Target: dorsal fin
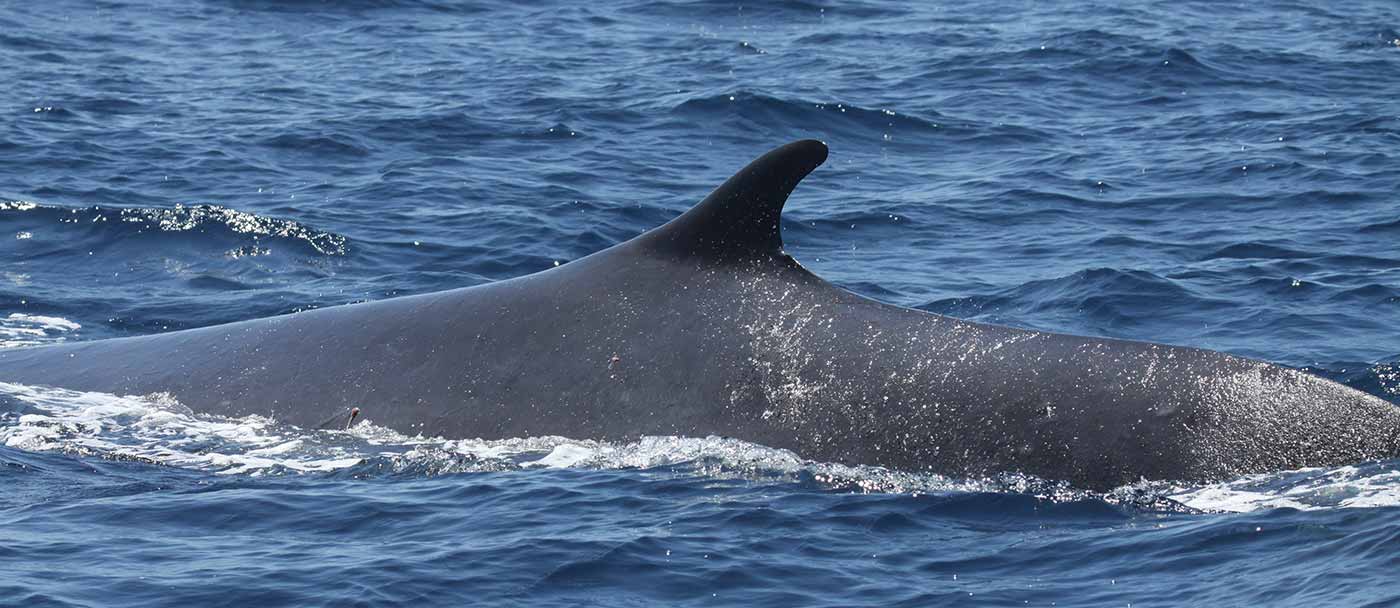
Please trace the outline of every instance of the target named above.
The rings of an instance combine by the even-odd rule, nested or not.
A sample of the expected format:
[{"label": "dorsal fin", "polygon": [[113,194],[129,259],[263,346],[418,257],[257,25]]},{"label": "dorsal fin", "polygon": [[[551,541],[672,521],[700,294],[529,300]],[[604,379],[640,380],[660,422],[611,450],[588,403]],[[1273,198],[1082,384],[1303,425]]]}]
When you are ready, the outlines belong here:
[{"label": "dorsal fin", "polygon": [[801,140],[774,149],[753,161],[726,181],[699,203],[678,217],[643,237],[652,246],[683,255],[702,255],[726,258],[751,258],[779,255],[782,250],[780,223],[781,212],[785,202],[797,183],[826,160],[828,153],[826,145],[817,140]]}]

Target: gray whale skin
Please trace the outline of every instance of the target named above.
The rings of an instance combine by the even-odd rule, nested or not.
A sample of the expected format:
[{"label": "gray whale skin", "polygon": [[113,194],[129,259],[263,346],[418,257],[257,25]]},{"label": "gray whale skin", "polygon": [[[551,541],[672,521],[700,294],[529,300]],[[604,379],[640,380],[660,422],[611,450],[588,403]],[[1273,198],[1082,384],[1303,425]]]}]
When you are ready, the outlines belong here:
[{"label": "gray whale skin", "polygon": [[486,439],[546,435],[618,441],[646,435],[727,436],[793,451],[804,458],[958,476],[1020,472],[1100,491],[1145,479],[1202,482],[1258,472],[1394,458],[1400,453],[1400,407],[1318,376],[1213,351],[986,325],[880,303],[837,288],[806,270],[782,250],[779,213],[795,185],[827,159],[826,145],[808,139],[776,148],[749,164],[688,212],[629,241],[556,268],[491,284],[154,335],[0,350],[0,381],[133,395],[168,393],[195,411],[230,416],[260,414],[305,427],[345,426],[353,407],[374,423],[411,434]]}]

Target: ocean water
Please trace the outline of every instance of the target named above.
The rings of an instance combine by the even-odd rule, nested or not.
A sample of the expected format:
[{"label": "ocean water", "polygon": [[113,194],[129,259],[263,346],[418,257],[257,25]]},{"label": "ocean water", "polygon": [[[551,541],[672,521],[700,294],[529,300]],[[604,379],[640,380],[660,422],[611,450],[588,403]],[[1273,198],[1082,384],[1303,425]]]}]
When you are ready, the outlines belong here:
[{"label": "ocean water", "polygon": [[[879,300],[984,322],[1211,348],[1303,368],[1400,404],[1400,8],[1390,2],[1108,3],[643,2],[502,4],[403,0],[127,2],[0,2],[0,348],[146,334],[483,283],[542,270],[630,238],[679,214],[754,156],[795,138],[823,139],[832,155],[790,199],[782,227],[788,251],[823,278]],[[494,441],[404,436],[370,424],[336,432],[201,415],[159,396],[107,395],[0,382],[0,606],[698,605],[735,606],[1400,606],[1400,461],[1282,472],[1199,486],[1147,481],[1100,494],[1018,475],[957,479],[803,460],[789,452],[717,437],[651,437],[629,444],[543,436]]]}]

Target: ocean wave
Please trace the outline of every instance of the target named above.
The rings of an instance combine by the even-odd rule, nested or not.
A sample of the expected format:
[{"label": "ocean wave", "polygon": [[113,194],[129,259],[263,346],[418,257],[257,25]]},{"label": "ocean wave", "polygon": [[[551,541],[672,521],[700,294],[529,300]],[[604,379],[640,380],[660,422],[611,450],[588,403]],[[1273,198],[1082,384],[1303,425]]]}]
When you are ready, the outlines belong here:
[{"label": "ocean wave", "polygon": [[1224,304],[1193,292],[1180,282],[1142,270],[1123,270],[1111,268],[1091,268],[1051,279],[1035,280],[991,294],[966,296],[936,300],[919,307],[928,311],[963,318],[997,321],[1012,318],[1054,320],[1047,329],[1094,335],[1116,336],[1132,333],[1131,328],[1145,323],[1161,323],[1164,319],[1179,318],[1184,323]]},{"label": "ocean wave", "polygon": [[39,345],[64,341],[70,333],[81,328],[80,324],[58,316],[38,315],[19,313],[11,313],[4,317],[0,317],[0,348],[8,348]]},{"label": "ocean wave", "polygon": [[104,247],[119,242],[145,238],[158,238],[162,235],[196,232],[209,237],[222,238],[225,245],[242,244],[229,251],[247,253],[241,247],[255,244],[266,245],[268,239],[300,244],[321,255],[344,256],[348,249],[348,239],[342,235],[316,230],[293,220],[262,216],[217,205],[202,204],[190,205],[177,204],[169,208],[143,208],[98,206],[74,207],[42,204],[26,201],[0,201],[0,226],[11,223],[30,235],[24,239],[45,242],[70,240],[53,233],[76,232],[80,240],[90,240],[95,246]]},{"label": "ocean wave", "polygon": [[1400,218],[1392,221],[1370,223],[1365,225],[1358,229],[1359,232],[1366,233],[1379,233],[1383,234],[1400,233]]},{"label": "ocean wave", "polygon": [[1043,46],[1046,50],[1054,50],[1068,49],[1085,56],[1095,56],[1121,54],[1143,43],[1141,38],[1094,28],[1054,34],[1048,37]]},{"label": "ocean wave", "polygon": [[948,116],[926,111],[919,114],[913,114],[891,108],[872,108],[841,102],[814,101],[777,97],[745,90],[686,98],[671,108],[672,113],[696,120],[719,121],[736,121],[750,128],[796,134],[813,131],[894,141],[900,136],[940,134],[964,142],[995,143],[999,141],[1013,141],[1027,143],[1047,140],[1051,135],[1034,127],[1004,122],[991,122]]},{"label": "ocean wave", "polygon": [[1360,35],[1353,39],[1342,43],[1342,48],[1352,50],[1393,50],[1400,47],[1400,32],[1393,28],[1380,28],[1367,35]]},{"label": "ocean wave", "polygon": [[468,15],[481,13],[489,11],[491,5],[472,2],[444,2],[429,0],[348,0],[341,2],[326,2],[318,0],[223,0],[219,4],[226,4],[235,10],[306,15],[335,14],[352,14],[364,11],[386,11],[424,9],[434,12]]},{"label": "ocean wave", "polygon": [[853,2],[838,4],[793,0],[737,5],[724,0],[675,1],[671,0],[649,0],[629,7],[632,12],[670,18],[693,18],[724,16],[736,16],[746,19],[787,19],[800,18],[815,19],[827,16],[862,19],[895,18],[909,11],[901,7],[869,2]]},{"label": "ocean wave", "polygon": [[798,124],[828,123],[835,119],[843,120],[862,127],[875,129],[898,127],[904,129],[930,130],[939,128],[938,120],[898,113],[890,108],[871,109],[838,102],[817,102],[785,99],[754,92],[740,90],[734,92],[688,98],[672,108],[673,112],[684,115],[699,116],[739,115],[756,122],[771,119]]},{"label": "ocean wave", "polygon": [[313,134],[292,132],[280,134],[263,140],[263,145],[276,149],[314,157],[337,156],[364,157],[371,153],[366,145],[355,141],[353,137],[335,133]]},{"label": "ocean wave", "polygon": [[1243,242],[1226,246],[1204,255],[1202,259],[1206,260],[1223,259],[1294,259],[1318,257],[1321,253],[1311,253],[1271,244],[1259,242]]}]

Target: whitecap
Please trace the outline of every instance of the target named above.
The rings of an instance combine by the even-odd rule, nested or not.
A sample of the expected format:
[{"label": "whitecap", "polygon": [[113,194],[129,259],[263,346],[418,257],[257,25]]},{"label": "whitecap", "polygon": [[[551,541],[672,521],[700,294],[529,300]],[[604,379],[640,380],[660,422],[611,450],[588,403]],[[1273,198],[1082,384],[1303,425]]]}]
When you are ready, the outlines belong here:
[{"label": "whitecap", "polygon": [[4,317],[0,317],[0,348],[7,348],[38,345],[64,341],[67,333],[80,329],[82,325],[64,318],[55,316],[35,315],[20,313],[12,313]]}]

